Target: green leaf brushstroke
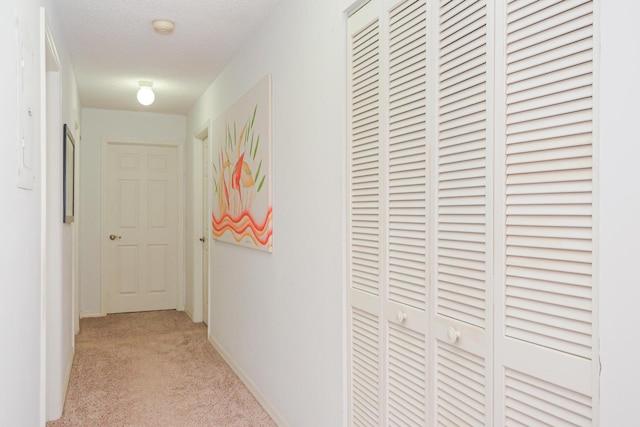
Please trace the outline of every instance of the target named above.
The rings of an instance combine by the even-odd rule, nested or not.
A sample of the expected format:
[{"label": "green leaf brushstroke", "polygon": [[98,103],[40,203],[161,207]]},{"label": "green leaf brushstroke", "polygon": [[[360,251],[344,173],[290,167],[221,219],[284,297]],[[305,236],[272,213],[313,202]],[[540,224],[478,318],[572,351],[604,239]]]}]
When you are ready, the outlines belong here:
[{"label": "green leaf brushstroke", "polygon": [[259,164],[254,178],[254,182],[257,182],[261,169],[262,163],[262,159]]},{"label": "green leaf brushstroke", "polygon": [[254,159],[254,161],[257,154],[258,149],[260,140],[260,136],[259,134],[257,139],[254,151],[252,155],[252,159]]},{"label": "green leaf brushstroke", "polygon": [[254,109],[253,114],[251,121],[251,127],[253,127],[256,116],[257,111],[258,107],[257,103]]},{"label": "green leaf brushstroke", "polygon": [[262,179],[258,187],[257,192],[260,192],[264,183],[266,176],[265,174]]}]

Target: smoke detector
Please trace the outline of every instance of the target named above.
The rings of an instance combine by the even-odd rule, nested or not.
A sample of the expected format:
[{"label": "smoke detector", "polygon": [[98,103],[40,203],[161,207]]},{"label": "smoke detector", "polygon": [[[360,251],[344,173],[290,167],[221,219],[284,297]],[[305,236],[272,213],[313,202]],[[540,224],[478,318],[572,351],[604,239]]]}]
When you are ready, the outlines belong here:
[{"label": "smoke detector", "polygon": [[164,19],[157,19],[152,22],[152,25],[155,33],[162,35],[168,35],[173,33],[175,25],[172,21]]}]

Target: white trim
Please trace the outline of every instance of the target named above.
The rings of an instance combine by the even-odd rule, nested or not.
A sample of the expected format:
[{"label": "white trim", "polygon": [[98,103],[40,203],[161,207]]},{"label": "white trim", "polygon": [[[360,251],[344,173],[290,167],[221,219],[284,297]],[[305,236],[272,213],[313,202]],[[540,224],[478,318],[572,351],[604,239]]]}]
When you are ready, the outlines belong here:
[{"label": "white trim", "polygon": [[198,239],[205,234],[202,224],[203,201],[200,201],[202,193],[202,175],[204,172],[201,167],[202,161],[201,156],[203,152],[203,141],[210,136],[211,120],[207,120],[203,125],[196,129],[192,138],[193,155],[188,166],[190,170],[196,172],[191,175],[192,181],[193,198],[192,205],[192,221],[193,225],[192,234],[189,238],[191,242],[193,250],[193,259],[189,260],[189,264],[192,269],[192,283],[187,285],[191,287],[193,299],[190,312],[190,316],[193,322],[197,323],[202,322],[205,318],[203,311],[204,296],[202,271],[203,273],[203,248],[202,244]]},{"label": "white trim", "polygon": [[93,318],[100,317],[104,317],[104,316],[101,312],[97,311],[91,312],[84,312],[80,311],[80,319],[87,318]]},{"label": "white trim", "polygon": [[[80,294],[81,285],[80,280],[80,236],[82,216],[80,210],[80,180],[81,172],[80,157],[82,148],[81,139],[81,132],[77,121],[77,117],[73,118],[75,124],[73,130],[76,144],[75,149],[74,168],[75,172],[74,181],[74,220],[71,224],[72,230],[72,317],[72,337],[80,332],[80,325],[79,321],[81,317]],[[73,347],[75,350],[75,338],[73,341]]]},{"label": "white trim", "polygon": [[184,311],[193,323],[199,323],[194,320],[194,316],[190,309],[189,309],[188,305],[185,304],[185,306]]},{"label": "white trim", "polygon": [[600,81],[601,47],[601,29],[600,0],[593,0],[593,89],[592,93],[593,99],[592,109],[593,113],[592,148],[592,259],[592,348],[592,389],[591,393],[592,403],[592,419],[593,425],[600,426],[601,416],[601,386],[600,331],[600,245],[600,209],[601,205],[600,178]]},{"label": "white trim", "polygon": [[67,394],[68,386],[70,382],[71,373],[75,354],[75,346],[73,346],[68,362],[66,371],[63,383],[62,396],[62,408],[64,408],[65,403]]},{"label": "white trim", "polygon": [[261,391],[245,373],[241,368],[234,360],[229,353],[225,351],[221,344],[215,340],[212,336],[208,334],[208,340],[214,348],[239,378],[268,414],[278,427],[288,427],[289,425],[282,416],[269,401],[265,395]]},{"label": "white trim", "polygon": [[47,161],[46,138],[46,95],[45,91],[46,85],[46,26],[45,9],[41,6],[40,11],[40,82],[41,88],[40,105],[41,109],[40,162],[40,262],[40,369],[39,422],[42,426],[46,425],[46,362],[47,358],[46,345],[46,274],[47,273],[46,262],[47,209],[46,196],[46,165]]},{"label": "white trim", "polygon": [[[39,421],[41,425],[45,425],[47,418],[47,332],[47,324],[46,320],[47,312],[47,285],[48,281],[47,258],[47,222],[48,218],[47,211],[47,164],[48,160],[47,151],[48,132],[47,119],[47,80],[49,71],[59,72],[61,67],[59,58],[51,32],[47,23],[45,8],[40,6],[39,15],[40,68],[40,187],[41,208],[40,213],[41,230],[40,235],[40,325],[40,366]],[[60,105],[54,115],[60,119]]]},{"label": "white trim", "polygon": [[[102,236],[104,225],[104,218],[102,218],[102,211],[105,204],[106,183],[104,179],[107,168],[106,150],[109,144],[118,145],[135,145],[169,147],[175,147],[177,155],[178,203],[183,208],[178,210],[177,251],[178,263],[177,269],[178,273],[178,283],[176,303],[176,310],[181,311],[185,310],[185,203],[185,180],[184,176],[185,168],[184,143],[181,141],[154,141],[103,137],[101,143],[100,202],[101,203],[100,236]],[[107,287],[103,285],[102,255],[101,255],[99,283],[100,281],[100,316],[107,316]],[[104,239],[101,239],[100,247],[103,254],[106,249]]]}]

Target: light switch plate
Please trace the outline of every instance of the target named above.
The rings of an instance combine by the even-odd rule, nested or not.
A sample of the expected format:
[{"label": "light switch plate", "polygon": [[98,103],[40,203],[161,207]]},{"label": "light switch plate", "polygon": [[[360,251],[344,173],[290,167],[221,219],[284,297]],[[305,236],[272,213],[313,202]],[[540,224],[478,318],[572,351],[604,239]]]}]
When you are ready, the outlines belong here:
[{"label": "light switch plate", "polygon": [[30,43],[26,40],[25,34],[18,19],[16,19],[17,49],[17,67],[18,87],[17,101],[18,123],[17,156],[17,187],[33,191],[35,182],[34,163],[34,155],[35,135],[37,128],[34,106],[38,96],[34,96],[35,90],[34,85],[29,82],[37,82],[35,55]]}]

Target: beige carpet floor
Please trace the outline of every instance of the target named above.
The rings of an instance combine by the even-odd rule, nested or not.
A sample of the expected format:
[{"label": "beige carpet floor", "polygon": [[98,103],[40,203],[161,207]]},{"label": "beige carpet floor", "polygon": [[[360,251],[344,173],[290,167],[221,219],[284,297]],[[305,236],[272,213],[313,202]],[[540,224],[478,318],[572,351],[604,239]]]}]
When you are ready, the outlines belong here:
[{"label": "beige carpet floor", "polygon": [[118,314],[81,320],[81,331],[76,338],[76,351],[63,415],[59,420],[47,423],[47,427],[80,426],[275,426],[272,420],[206,339],[206,325],[192,323],[184,312],[170,311]]}]

